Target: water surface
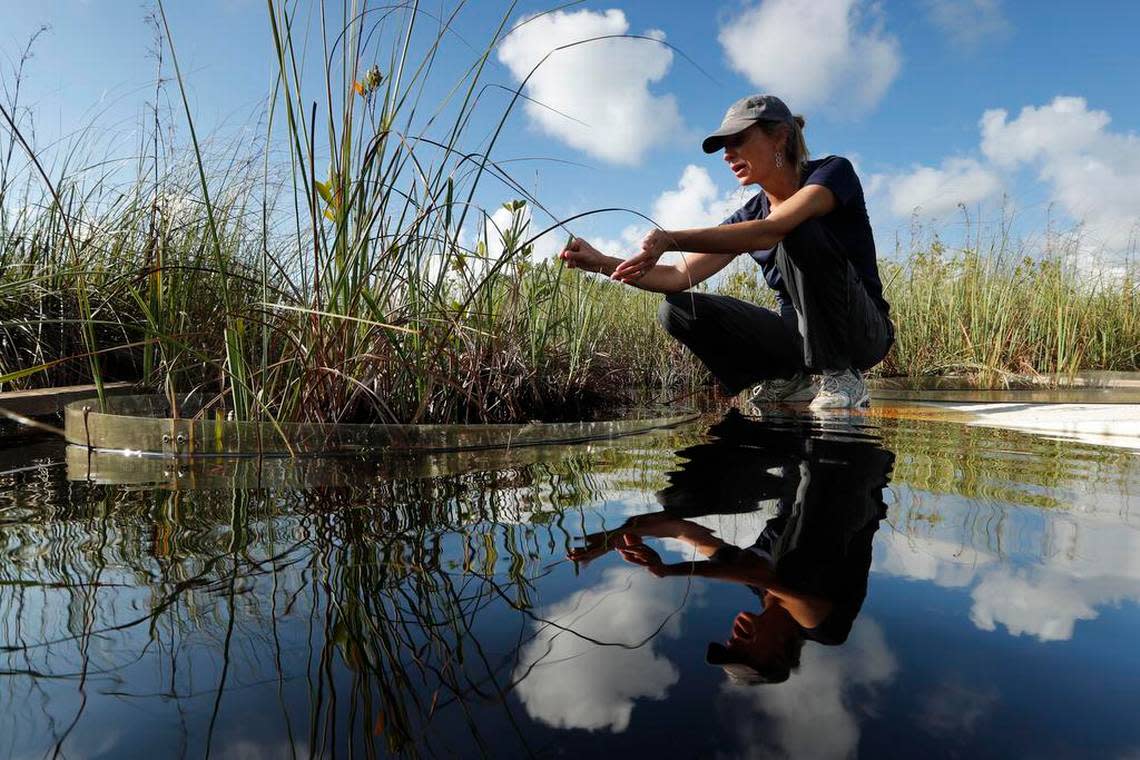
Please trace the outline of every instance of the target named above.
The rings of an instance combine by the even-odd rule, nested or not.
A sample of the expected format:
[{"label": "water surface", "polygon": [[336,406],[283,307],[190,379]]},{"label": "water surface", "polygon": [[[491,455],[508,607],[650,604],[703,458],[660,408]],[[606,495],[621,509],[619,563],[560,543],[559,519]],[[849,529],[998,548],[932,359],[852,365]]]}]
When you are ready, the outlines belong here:
[{"label": "water surface", "polygon": [[88,472],[56,442],[17,443],[1,453],[0,534],[0,757],[556,756],[583,753],[651,753],[662,757],[1135,756],[1140,750],[1140,647],[1140,515],[1140,457],[1124,451],[932,422],[778,416],[762,419],[731,413],[688,428],[601,445],[398,463],[337,460],[334,464],[173,466],[136,461],[118,484],[67,479]]}]

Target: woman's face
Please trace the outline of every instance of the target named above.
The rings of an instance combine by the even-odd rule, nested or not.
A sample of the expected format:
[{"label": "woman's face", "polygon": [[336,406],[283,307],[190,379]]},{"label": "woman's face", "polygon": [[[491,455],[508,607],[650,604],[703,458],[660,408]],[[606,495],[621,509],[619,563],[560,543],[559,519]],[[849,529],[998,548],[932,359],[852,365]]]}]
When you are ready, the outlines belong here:
[{"label": "woman's face", "polygon": [[775,154],[780,147],[776,139],[770,137],[757,126],[752,126],[733,136],[726,138],[723,157],[741,185],[765,184],[765,180],[773,176],[777,169],[775,162]]},{"label": "woman's face", "polygon": [[741,612],[735,618],[730,636],[725,645],[729,650],[746,655],[753,664],[764,666],[786,655],[789,634],[798,630],[789,612],[777,603],[773,603],[774,596],[765,601],[766,607],[762,613]]}]

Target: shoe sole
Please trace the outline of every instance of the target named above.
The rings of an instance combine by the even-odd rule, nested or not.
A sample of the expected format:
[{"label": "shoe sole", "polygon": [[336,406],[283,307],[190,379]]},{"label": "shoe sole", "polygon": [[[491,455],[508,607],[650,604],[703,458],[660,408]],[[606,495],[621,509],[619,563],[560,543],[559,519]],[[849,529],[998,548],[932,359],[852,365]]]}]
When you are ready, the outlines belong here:
[{"label": "shoe sole", "polygon": [[789,394],[780,400],[782,402],[811,402],[818,394],[818,387],[812,386],[807,388],[801,389]]},{"label": "shoe sole", "polygon": [[818,394],[818,385],[812,385],[798,389],[784,396],[777,398],[757,398],[755,395],[750,398],[751,403],[759,405],[763,404],[784,403],[809,402],[813,400]]},{"label": "shoe sole", "polygon": [[811,405],[809,408],[814,411],[832,409],[845,409],[870,408],[870,395],[865,393],[859,400],[853,403],[849,404],[819,406]]}]

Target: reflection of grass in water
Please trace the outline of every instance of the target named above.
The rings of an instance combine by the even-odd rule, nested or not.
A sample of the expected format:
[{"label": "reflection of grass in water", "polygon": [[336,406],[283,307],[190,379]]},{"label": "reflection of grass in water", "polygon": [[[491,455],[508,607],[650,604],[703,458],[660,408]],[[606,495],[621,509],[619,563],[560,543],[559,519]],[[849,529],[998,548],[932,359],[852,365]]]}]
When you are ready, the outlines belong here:
[{"label": "reflection of grass in water", "polygon": [[1005,544],[1017,545],[1019,551],[1045,559],[1052,553],[1048,531],[1041,533],[1039,546],[1025,546],[1024,523],[1011,514],[1018,508],[1056,512],[1092,510],[1129,520],[1127,506],[1140,483],[1140,462],[1131,450],[1088,445],[998,429],[966,426],[956,423],[910,423],[899,421],[882,427],[883,444],[896,453],[891,488],[896,494],[887,519],[906,535],[939,534],[955,545],[1003,557]]},{"label": "reflection of grass in water", "polygon": [[[65,742],[72,723],[90,731],[90,717],[65,696],[78,689],[139,704],[171,705],[166,727],[192,752],[231,725],[248,690],[276,680],[279,709],[265,705],[264,726],[276,725],[319,755],[342,750],[346,744],[375,751],[441,751],[430,727],[467,713],[468,741],[482,747],[477,712],[486,719],[487,702],[499,703],[497,723],[514,721],[503,697],[511,687],[511,661],[488,655],[479,643],[479,627],[513,609],[531,609],[535,583],[568,542],[558,519],[511,523],[534,514],[551,515],[602,499],[588,456],[564,463],[418,480],[380,480],[363,488],[299,492],[142,492],[62,483],[21,472],[3,493],[26,509],[3,509],[7,550],[0,559],[0,606],[7,648],[0,655],[7,715],[21,726],[14,740]],[[22,712],[26,697],[44,688],[50,717]]]},{"label": "reflection of grass in water", "polygon": [[[580,515],[620,493],[639,494],[650,504],[678,447],[695,442],[692,434],[661,435],[658,446],[614,447],[555,462],[433,478],[376,480],[348,490],[149,492],[62,483],[49,470],[12,475],[1,490],[0,617],[6,650],[0,652],[6,718],[20,737],[78,735],[91,727],[91,708],[69,700],[82,688],[91,697],[170,707],[168,730],[192,751],[237,720],[250,694],[277,692],[276,703],[262,703],[261,726],[290,734],[294,743],[325,755],[351,744],[371,751],[448,753],[443,724],[473,747],[514,722],[507,700],[515,660],[486,651],[484,630],[515,620],[525,640],[548,566],[580,530]],[[961,527],[963,544],[1000,549],[1007,506],[1066,508],[1062,493],[1087,480],[1101,493],[1126,490],[1138,478],[1134,456],[1121,452],[982,429],[898,422],[882,426],[882,441],[897,455],[891,488],[912,489],[911,513],[889,516],[902,530],[946,529],[938,493],[966,500],[969,523]]]},{"label": "reflection of grass in water", "polygon": [[883,443],[896,453],[893,481],[927,491],[954,494],[969,498],[1044,508],[1067,508],[1064,491],[1086,480],[1094,482],[1106,480],[1126,489],[1139,473],[1135,455],[1127,449],[1091,446],[1064,440],[1055,440],[1014,431],[968,426],[957,423],[909,423],[901,421],[882,427]]}]

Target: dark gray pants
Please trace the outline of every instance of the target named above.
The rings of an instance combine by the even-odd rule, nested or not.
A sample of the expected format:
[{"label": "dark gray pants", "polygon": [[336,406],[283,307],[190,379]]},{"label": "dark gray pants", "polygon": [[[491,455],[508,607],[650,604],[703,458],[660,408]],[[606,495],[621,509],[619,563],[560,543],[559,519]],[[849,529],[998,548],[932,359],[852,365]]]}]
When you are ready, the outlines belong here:
[{"label": "dark gray pants", "polygon": [[790,376],[799,371],[817,372],[850,368],[865,370],[882,361],[894,340],[893,326],[868,294],[841,245],[819,222],[809,219],[786,236],[775,251],[775,262],[788,291],[792,305],[781,314],[731,297],[686,291],[668,295],[659,310],[659,321],[668,332],[690,349],[731,394],[765,379]]}]

